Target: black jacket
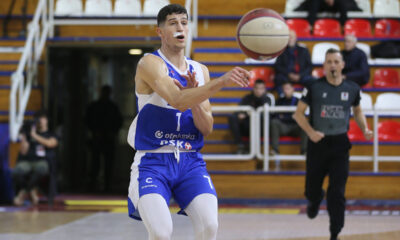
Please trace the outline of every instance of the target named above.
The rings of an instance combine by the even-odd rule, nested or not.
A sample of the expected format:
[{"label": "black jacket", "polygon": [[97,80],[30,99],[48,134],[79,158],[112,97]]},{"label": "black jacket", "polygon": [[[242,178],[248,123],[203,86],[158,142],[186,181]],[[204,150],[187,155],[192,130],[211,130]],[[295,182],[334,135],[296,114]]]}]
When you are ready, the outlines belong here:
[{"label": "black jacket", "polygon": [[[312,68],[312,64],[310,54],[307,48],[302,47],[297,44],[295,45],[295,49],[297,52],[297,61],[299,65],[299,73],[301,77],[307,76],[311,75]],[[287,47],[283,53],[278,57],[274,65],[275,73],[276,74],[281,74],[286,76],[290,73],[288,68],[289,62],[290,53],[289,52],[289,47]]]},{"label": "black jacket", "polygon": [[355,47],[355,48],[350,51],[347,51],[343,50],[342,53],[345,62],[345,66],[342,72],[346,76],[346,80],[350,80],[356,82],[360,87],[368,83],[370,76],[370,74],[368,62],[366,54],[361,50]]}]

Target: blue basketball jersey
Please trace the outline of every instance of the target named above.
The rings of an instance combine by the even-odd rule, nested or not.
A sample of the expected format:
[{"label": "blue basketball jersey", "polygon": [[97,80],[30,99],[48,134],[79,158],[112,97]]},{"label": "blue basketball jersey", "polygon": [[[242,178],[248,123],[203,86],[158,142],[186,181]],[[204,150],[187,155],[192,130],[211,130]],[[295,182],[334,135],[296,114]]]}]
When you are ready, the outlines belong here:
[{"label": "blue basketball jersey", "polygon": [[[130,127],[128,137],[128,142],[135,150],[154,150],[164,146],[173,146],[181,149],[192,150],[200,150],[203,146],[203,136],[199,130],[195,127],[191,109],[182,112],[172,107],[159,95],[155,92],[148,94],[140,94],[136,93],[138,106],[138,113]],[[184,73],[177,69],[159,50],[151,53],[163,59],[168,69],[168,74],[171,78],[176,79],[185,87],[187,84],[186,79],[180,75],[187,75],[187,71],[196,72],[196,79],[199,83],[199,86],[204,85],[204,75],[200,64],[192,60],[185,58],[188,68]]]}]

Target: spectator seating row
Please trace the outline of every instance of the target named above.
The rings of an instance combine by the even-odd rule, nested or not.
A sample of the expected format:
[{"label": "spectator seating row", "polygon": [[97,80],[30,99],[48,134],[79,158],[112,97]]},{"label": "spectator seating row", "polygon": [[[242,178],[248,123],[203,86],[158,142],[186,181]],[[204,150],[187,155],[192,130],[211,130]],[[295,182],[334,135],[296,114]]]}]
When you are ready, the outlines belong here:
[{"label": "spectator seating row", "polygon": [[[357,4],[362,11],[349,11],[348,14],[349,17],[362,17],[366,18],[375,17],[400,17],[400,11],[399,0],[374,0],[373,9],[371,13],[371,4],[370,0],[355,0]],[[306,17],[308,12],[300,11],[293,11],[305,0],[286,0],[284,16],[289,17]],[[336,16],[336,14],[328,13],[321,13],[317,15],[320,17],[332,16]]]},{"label": "spectator seating row", "polygon": [[[399,122],[395,120],[385,120],[383,121],[378,123],[378,140],[381,142],[399,142],[400,140],[400,122]],[[349,127],[348,136],[350,140],[350,141],[355,142],[353,141],[362,142],[367,141],[364,136],[361,130],[358,126],[355,120],[350,120]],[[372,143],[372,140],[368,141]]]},{"label": "spectator seating row", "polygon": [[[330,48],[332,48],[340,50],[340,48],[338,44],[330,42],[321,42],[314,45],[312,51],[311,55],[311,59],[313,64],[322,64],[324,60],[324,58],[326,51]],[[391,65],[396,65],[400,64],[400,59],[397,58],[387,59],[378,58],[374,59],[371,58],[371,49],[369,45],[365,43],[358,43],[357,42],[356,47],[362,50],[366,54],[368,61],[369,65],[375,65],[373,64],[380,65],[386,65],[384,64]]]},{"label": "spectator seating row", "polygon": [[83,7],[82,0],[57,0],[56,4],[55,15],[58,16],[83,16],[81,15],[90,16],[113,16],[111,15],[120,16],[156,16],[159,10],[164,6],[169,4],[169,0],[144,0],[143,11],[142,13],[141,0],[115,0],[114,12],[113,9],[111,0],[86,0],[85,5],[85,9],[83,12]]},{"label": "spectator seating row", "polygon": [[[393,19],[381,19],[376,21],[374,29],[375,31],[373,35],[371,26],[370,21],[365,19],[350,19],[346,21],[343,29],[344,35],[348,34],[352,34],[360,38],[370,38],[374,37],[387,38],[400,38],[400,21]],[[296,32],[298,37],[306,38],[310,37],[331,38],[336,38],[343,37],[342,32],[341,26],[338,20],[326,18],[327,19],[318,19],[314,24],[313,29],[313,34],[311,34],[311,27],[307,20],[303,19],[289,19],[286,21],[289,27]]]},{"label": "spectator seating row", "polygon": [[[371,83],[372,87],[377,88],[400,88],[400,75],[398,69],[388,68],[379,68],[375,70],[373,78],[373,83]],[[253,85],[256,79],[262,79],[266,83],[266,87],[271,88],[275,86],[273,81],[274,77],[274,70],[271,68],[262,67],[258,67],[253,69],[249,72],[251,72],[250,85],[251,87]],[[313,70],[312,75],[318,77],[324,76],[323,68],[317,68]]]}]

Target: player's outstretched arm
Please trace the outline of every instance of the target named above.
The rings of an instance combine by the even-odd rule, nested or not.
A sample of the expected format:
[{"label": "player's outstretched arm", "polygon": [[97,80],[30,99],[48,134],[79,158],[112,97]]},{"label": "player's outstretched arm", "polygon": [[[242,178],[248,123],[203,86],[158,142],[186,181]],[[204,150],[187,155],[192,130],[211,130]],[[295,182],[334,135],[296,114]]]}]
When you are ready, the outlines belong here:
[{"label": "player's outstretched arm", "polygon": [[167,101],[170,105],[179,110],[184,111],[206,100],[222,88],[234,83],[245,88],[248,84],[248,80],[250,76],[249,72],[242,68],[236,67],[222,76],[200,87],[181,90],[168,75],[166,65],[159,57],[150,54],[143,57],[138,64],[136,76],[136,81],[144,81],[154,91]]},{"label": "player's outstretched arm", "polygon": [[294,112],[293,117],[298,124],[305,132],[313,142],[317,142],[321,140],[324,136],[325,135],[321,132],[314,130],[308,121],[305,116],[305,112],[308,106],[307,104],[300,100],[298,103],[295,113]]}]

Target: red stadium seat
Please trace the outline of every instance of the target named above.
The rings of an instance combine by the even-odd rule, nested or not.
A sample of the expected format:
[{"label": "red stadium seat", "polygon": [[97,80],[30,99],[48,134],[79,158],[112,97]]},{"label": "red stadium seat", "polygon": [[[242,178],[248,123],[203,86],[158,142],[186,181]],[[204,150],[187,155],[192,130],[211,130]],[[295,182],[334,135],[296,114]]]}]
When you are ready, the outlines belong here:
[{"label": "red stadium seat", "polygon": [[382,20],[378,20],[375,25],[375,37],[400,37],[400,21],[392,19],[380,19]]},{"label": "red stadium seat", "polygon": [[383,68],[375,70],[374,77],[374,81],[373,83],[374,87],[380,88],[400,88],[400,78],[399,73],[397,69],[386,68]]},{"label": "red stadium seat", "polygon": [[349,123],[349,129],[348,133],[347,133],[350,140],[351,141],[367,141],[364,136],[363,132],[361,130],[358,126],[355,120],[351,119]]},{"label": "red stadium seat", "polygon": [[249,72],[251,73],[251,77],[249,81],[249,86],[252,87],[253,87],[256,80],[259,79],[263,80],[265,83],[267,88],[268,87],[274,87],[274,80],[273,82],[274,76],[274,71],[272,68],[260,67],[256,67],[258,68],[254,68]]},{"label": "red stadium seat", "polygon": [[287,19],[286,22],[289,28],[290,29],[294,30],[296,33],[297,37],[311,37],[311,27],[308,21],[304,19]]},{"label": "red stadium seat", "polygon": [[279,141],[285,141],[289,142],[300,141],[301,139],[300,137],[284,136],[283,136],[279,138]]},{"label": "red stadium seat", "polygon": [[316,37],[332,37],[330,38],[342,37],[341,30],[340,22],[334,19],[318,19],[314,24],[314,31],[313,36]]},{"label": "red stadium seat", "polygon": [[400,122],[392,120],[385,120],[387,121],[383,121],[378,124],[378,137],[379,141],[400,141]]},{"label": "red stadium seat", "polygon": [[324,76],[325,75],[324,71],[322,67],[318,68],[315,68],[312,72],[312,76],[317,77],[315,78],[320,78]]},{"label": "red stadium seat", "polygon": [[357,37],[372,37],[372,33],[371,26],[369,21],[364,19],[353,19],[346,21],[346,22],[344,26],[344,31],[345,35],[348,34],[352,34],[356,36]]}]

